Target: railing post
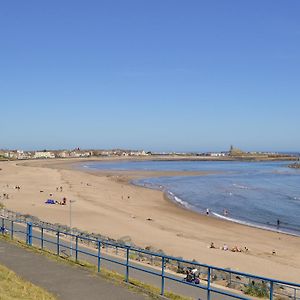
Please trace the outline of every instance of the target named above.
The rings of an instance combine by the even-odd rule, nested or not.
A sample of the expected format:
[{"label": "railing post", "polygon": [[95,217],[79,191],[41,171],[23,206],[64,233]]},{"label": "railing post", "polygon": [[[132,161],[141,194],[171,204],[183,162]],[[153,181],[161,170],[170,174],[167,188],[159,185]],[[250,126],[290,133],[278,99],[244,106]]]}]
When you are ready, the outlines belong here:
[{"label": "railing post", "polygon": [[165,273],[164,275],[165,271],[165,258],[163,255],[162,259],[162,263],[161,278],[162,278],[161,281],[161,293],[162,297],[164,295],[165,283]]},{"label": "railing post", "polygon": [[2,218],[1,229],[3,236],[5,232],[5,225],[4,218]]},{"label": "railing post", "polygon": [[44,247],[44,229],[45,228],[41,227],[41,249],[45,248]]},{"label": "railing post", "polygon": [[75,250],[75,261],[78,262],[78,235],[76,235]]},{"label": "railing post", "polygon": [[212,268],[208,267],[207,280],[207,300],[210,300],[210,287],[211,279],[210,281],[211,277],[211,269]]},{"label": "railing post", "polygon": [[128,282],[129,278],[129,247],[127,247],[126,250],[126,282]]},{"label": "railing post", "polygon": [[273,300],[273,281],[270,281],[270,295],[269,299],[272,300]]},{"label": "railing post", "polygon": [[98,272],[100,272],[101,268],[101,243],[98,239],[98,265],[97,263],[98,268]]},{"label": "railing post", "polygon": [[14,223],[12,219],[11,224],[11,239],[13,239],[14,231]]},{"label": "railing post", "polygon": [[59,245],[60,237],[60,233],[61,232],[57,231],[57,255],[59,255],[60,251],[60,243]]},{"label": "railing post", "polygon": [[29,222],[27,224],[27,234],[26,232],[27,238],[27,244],[31,246],[32,246],[32,224],[33,223]]}]

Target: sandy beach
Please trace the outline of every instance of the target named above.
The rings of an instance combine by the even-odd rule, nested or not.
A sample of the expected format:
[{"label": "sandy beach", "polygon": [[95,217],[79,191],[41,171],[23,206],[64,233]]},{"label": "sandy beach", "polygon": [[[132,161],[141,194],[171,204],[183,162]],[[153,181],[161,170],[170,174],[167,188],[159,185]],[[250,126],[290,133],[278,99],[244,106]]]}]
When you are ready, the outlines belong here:
[{"label": "sandy beach", "polygon": [[[96,172],[80,170],[74,167],[74,163],[80,160],[44,160],[21,162],[0,162],[0,200],[8,209],[37,216],[42,220],[54,223],[69,224],[69,206],[48,205],[44,203],[52,192],[52,198],[60,202],[65,197],[75,201],[72,207],[73,213],[73,226],[90,232],[99,233],[117,239],[129,236],[134,243],[140,246],[151,246],[162,250],[169,255],[180,256],[189,259],[195,259],[200,262],[289,281],[300,282],[300,238],[288,235],[245,226],[198,214],[179,207],[167,199],[162,192],[135,186],[128,183],[131,179],[136,178],[167,175],[179,175],[178,172]],[[218,247],[227,244],[230,248],[234,246],[250,248],[248,252],[239,253],[208,248],[212,241]],[[9,193],[9,199],[3,199],[3,193]],[[181,172],[180,175],[192,175],[191,173]],[[20,185],[20,190],[14,187]],[[273,250],[277,253],[272,254]]]}]

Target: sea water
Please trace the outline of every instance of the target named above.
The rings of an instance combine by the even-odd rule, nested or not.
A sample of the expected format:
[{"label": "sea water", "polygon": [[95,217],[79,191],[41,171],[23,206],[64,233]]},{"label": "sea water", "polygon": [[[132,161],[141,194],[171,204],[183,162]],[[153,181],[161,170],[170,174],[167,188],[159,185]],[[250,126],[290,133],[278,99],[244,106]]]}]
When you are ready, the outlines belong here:
[{"label": "sea water", "polygon": [[94,162],[82,164],[84,168],[103,170],[129,170],[152,171],[210,171],[210,175],[176,176],[171,176],[134,180],[134,184],[164,191],[170,199],[187,208],[205,214],[208,210],[210,215],[253,226],[300,235],[300,170],[288,168],[289,162],[236,162],[226,161],[222,162],[212,161],[124,161],[120,162]]}]

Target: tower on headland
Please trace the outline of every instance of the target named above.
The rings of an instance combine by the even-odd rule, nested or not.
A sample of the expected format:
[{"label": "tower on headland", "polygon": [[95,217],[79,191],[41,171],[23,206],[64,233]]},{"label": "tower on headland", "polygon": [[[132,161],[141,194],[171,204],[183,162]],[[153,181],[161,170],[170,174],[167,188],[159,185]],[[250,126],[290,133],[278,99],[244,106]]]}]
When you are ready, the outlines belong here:
[{"label": "tower on headland", "polygon": [[240,156],[245,154],[245,152],[237,148],[236,148],[232,145],[230,146],[229,155],[232,156]]}]

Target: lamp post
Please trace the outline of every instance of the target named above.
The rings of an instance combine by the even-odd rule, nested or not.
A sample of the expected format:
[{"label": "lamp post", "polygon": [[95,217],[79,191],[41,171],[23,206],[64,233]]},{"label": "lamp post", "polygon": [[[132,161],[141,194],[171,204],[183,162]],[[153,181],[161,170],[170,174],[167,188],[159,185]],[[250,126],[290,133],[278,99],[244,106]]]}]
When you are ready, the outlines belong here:
[{"label": "lamp post", "polygon": [[75,200],[71,200],[69,201],[70,203],[69,209],[69,213],[70,229],[71,233],[70,238],[70,255],[72,258],[72,251],[73,253],[72,248],[73,250],[72,243],[72,203],[76,202]]}]

